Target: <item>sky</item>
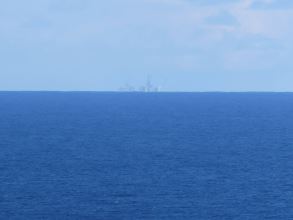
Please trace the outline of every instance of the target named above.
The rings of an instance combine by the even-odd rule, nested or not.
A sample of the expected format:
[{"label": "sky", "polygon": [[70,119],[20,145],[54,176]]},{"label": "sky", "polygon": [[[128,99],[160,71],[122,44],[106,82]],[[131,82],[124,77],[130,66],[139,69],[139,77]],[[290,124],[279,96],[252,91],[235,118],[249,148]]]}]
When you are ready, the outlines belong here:
[{"label": "sky", "polygon": [[114,91],[127,84],[137,87],[145,83],[147,75],[150,75],[153,83],[161,87],[163,91],[293,91],[293,0],[104,0],[0,0],[0,90],[17,90]]}]

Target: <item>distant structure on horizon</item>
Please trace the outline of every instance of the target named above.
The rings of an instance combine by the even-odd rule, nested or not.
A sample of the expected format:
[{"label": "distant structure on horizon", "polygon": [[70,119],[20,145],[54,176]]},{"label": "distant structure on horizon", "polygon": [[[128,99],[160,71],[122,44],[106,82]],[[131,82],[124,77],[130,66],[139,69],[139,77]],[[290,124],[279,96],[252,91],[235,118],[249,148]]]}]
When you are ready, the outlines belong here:
[{"label": "distant structure on horizon", "polygon": [[150,76],[147,76],[147,80],[145,85],[138,87],[140,88],[135,88],[135,87],[128,84],[127,84],[123,87],[120,88],[119,91],[124,92],[160,92],[161,90],[160,86],[155,86],[152,84]]}]

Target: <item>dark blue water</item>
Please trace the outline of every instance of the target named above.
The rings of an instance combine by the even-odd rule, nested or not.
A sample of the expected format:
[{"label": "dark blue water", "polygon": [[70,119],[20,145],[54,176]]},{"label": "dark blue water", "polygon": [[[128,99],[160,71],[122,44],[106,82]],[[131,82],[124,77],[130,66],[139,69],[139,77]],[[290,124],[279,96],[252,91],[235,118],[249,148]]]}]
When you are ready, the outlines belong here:
[{"label": "dark blue water", "polygon": [[168,220],[179,219],[293,219],[293,93],[274,94],[270,93],[221,93],[141,94],[133,93],[0,93],[0,219],[89,219],[108,220],[123,219],[127,220],[148,219]]}]

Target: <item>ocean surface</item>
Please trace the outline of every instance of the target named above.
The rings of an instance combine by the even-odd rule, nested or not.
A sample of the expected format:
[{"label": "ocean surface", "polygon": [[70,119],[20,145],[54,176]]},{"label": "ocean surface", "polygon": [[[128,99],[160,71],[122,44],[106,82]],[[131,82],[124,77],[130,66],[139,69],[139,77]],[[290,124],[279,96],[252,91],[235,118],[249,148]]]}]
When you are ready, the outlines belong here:
[{"label": "ocean surface", "polygon": [[293,93],[137,93],[21,92],[0,92],[0,220],[17,219],[48,219],[73,220],[78,219],[123,220],[224,219],[293,219]]}]

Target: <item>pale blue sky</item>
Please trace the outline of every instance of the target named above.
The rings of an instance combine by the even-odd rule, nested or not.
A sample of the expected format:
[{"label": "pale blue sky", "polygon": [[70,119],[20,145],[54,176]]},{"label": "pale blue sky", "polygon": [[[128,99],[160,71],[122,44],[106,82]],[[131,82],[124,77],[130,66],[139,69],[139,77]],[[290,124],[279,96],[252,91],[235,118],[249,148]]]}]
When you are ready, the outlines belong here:
[{"label": "pale blue sky", "polygon": [[0,90],[115,90],[127,83],[138,86],[144,83],[147,73],[151,75],[154,83],[162,86],[164,91],[293,91],[293,28],[293,0],[104,0],[0,0]]}]

